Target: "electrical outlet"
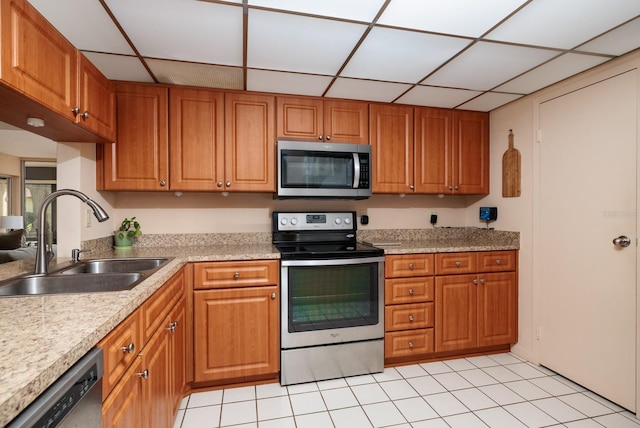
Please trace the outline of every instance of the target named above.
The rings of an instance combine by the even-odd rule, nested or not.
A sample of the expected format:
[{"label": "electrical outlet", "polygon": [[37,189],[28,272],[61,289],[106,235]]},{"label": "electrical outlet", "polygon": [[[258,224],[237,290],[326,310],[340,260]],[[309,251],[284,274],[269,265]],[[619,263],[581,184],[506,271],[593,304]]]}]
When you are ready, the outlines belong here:
[{"label": "electrical outlet", "polygon": [[93,216],[91,208],[87,208],[85,212],[85,226],[86,228],[90,228],[92,225],[92,216]]}]

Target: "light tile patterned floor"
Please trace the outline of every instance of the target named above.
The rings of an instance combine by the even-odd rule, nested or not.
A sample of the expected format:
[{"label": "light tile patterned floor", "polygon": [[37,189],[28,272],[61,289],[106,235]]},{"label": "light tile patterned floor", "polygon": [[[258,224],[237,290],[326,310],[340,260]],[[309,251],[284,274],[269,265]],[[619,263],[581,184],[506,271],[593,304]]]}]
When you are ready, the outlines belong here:
[{"label": "light tile patterned floor", "polygon": [[640,428],[640,424],[633,414],[550,371],[522,360],[512,354],[490,355],[390,368],[379,374],[352,377],[283,387],[276,383],[256,386],[235,388],[194,394],[184,399],[174,425],[175,428],[212,428],[216,427],[269,428],[364,428],[368,427],[461,428],[487,427],[496,428],[539,427],[599,428]]}]

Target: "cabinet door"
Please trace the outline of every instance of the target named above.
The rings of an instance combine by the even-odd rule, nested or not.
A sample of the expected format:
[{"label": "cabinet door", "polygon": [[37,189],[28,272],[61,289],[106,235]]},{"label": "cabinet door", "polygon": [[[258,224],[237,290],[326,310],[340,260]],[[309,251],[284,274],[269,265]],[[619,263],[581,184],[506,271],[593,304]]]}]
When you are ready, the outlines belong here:
[{"label": "cabinet door", "polygon": [[225,95],[225,176],[224,191],[261,192],[275,192],[275,96],[233,93]]},{"label": "cabinet door", "polygon": [[453,134],[453,157],[454,161],[453,168],[453,183],[455,193],[464,194],[489,194],[489,117],[487,113],[481,112],[454,111],[453,116],[454,129]]},{"label": "cabinet door", "polygon": [[413,108],[393,105],[370,104],[370,139],[372,147],[372,189],[374,193],[413,193],[414,183],[414,123]]},{"label": "cabinet door", "polygon": [[480,274],[479,278],[478,297],[478,346],[488,346],[515,343],[517,339],[517,308],[516,285],[516,272],[506,272],[504,273],[492,273]]},{"label": "cabinet door", "polygon": [[435,290],[435,352],[450,351],[476,347],[477,341],[477,286],[473,281],[477,279],[476,275],[453,275],[449,276],[436,277]]},{"label": "cabinet door", "polygon": [[137,357],[135,361],[124,375],[122,379],[115,387],[109,396],[103,401],[102,412],[102,428],[143,427],[142,385],[143,379],[137,374],[142,372],[141,365],[142,361]]},{"label": "cabinet door", "polygon": [[277,97],[277,137],[304,139],[312,141],[323,141],[324,137],[323,130],[323,101],[320,99],[297,97]]},{"label": "cabinet door", "polygon": [[115,141],[116,131],[116,124],[115,120],[116,106],[115,85],[110,81],[82,54],[78,53],[79,61],[79,102],[77,106],[78,110],[76,117],[76,123],[102,136],[110,141]]},{"label": "cabinet door", "polygon": [[449,193],[453,190],[452,175],[453,162],[452,119],[453,114],[451,110],[423,107],[415,108],[415,179],[416,193]]},{"label": "cabinet door", "polygon": [[224,93],[214,91],[176,88],[172,87],[169,91],[170,99],[169,103],[170,155],[170,190],[223,191],[224,169]]},{"label": "cabinet door", "polygon": [[328,100],[324,102],[324,140],[337,143],[369,144],[369,117],[368,104],[365,102],[345,101],[339,100]]},{"label": "cabinet door", "polygon": [[187,368],[186,355],[187,332],[186,325],[186,299],[182,298],[176,305],[169,316],[170,324],[172,329],[171,340],[171,368],[173,372],[172,380],[171,413],[172,415],[176,413],[186,388],[186,373]]},{"label": "cabinet door", "polygon": [[[142,382],[143,414],[144,426],[149,428],[162,427],[170,427],[173,423],[173,408],[171,399],[173,396],[171,388],[171,378],[172,372],[170,364],[170,358],[171,344],[168,330],[164,328],[159,328],[140,354],[142,361],[141,369],[145,375]],[[163,325],[168,327],[169,319],[165,318]]]},{"label": "cabinet door", "polygon": [[2,0],[0,7],[0,27],[2,43],[0,49],[0,78],[4,83],[36,100],[72,121],[75,120],[72,110],[77,104],[77,84],[78,80],[77,50],[25,0]]},{"label": "cabinet door", "polygon": [[235,379],[240,381],[248,377],[279,373],[279,299],[277,286],[260,287],[198,291],[194,291],[194,339],[195,371],[194,378],[195,382],[216,381]]},{"label": "cabinet door", "polygon": [[169,190],[168,181],[168,130],[167,109],[168,89],[162,86],[124,83],[117,83],[116,87],[117,117],[117,143],[105,145],[102,170],[104,176],[103,190]]}]

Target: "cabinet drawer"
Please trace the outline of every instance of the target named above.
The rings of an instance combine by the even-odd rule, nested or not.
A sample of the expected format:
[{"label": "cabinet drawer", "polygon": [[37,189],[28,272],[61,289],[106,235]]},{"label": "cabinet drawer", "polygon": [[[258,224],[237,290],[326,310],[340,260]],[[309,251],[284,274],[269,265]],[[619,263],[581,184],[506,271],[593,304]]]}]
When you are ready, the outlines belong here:
[{"label": "cabinet drawer", "polygon": [[514,271],[516,267],[517,260],[515,251],[494,251],[490,252],[482,252],[478,254],[479,273],[480,272]]},{"label": "cabinet drawer", "polygon": [[416,304],[394,305],[385,307],[385,331],[392,331],[433,327],[434,323],[434,303],[420,303]]},{"label": "cabinet drawer", "polygon": [[466,252],[464,253],[439,253],[435,255],[435,271],[436,275],[460,274],[471,273],[477,273],[477,253],[471,252]]},{"label": "cabinet drawer", "polygon": [[434,281],[432,276],[427,277],[385,279],[385,304],[400,304],[433,301],[434,297]]},{"label": "cabinet drawer", "polygon": [[99,342],[97,346],[103,349],[104,357],[104,373],[102,383],[102,395],[104,401],[121,377],[136,358],[143,345],[141,328],[140,311],[135,311]]},{"label": "cabinet drawer", "polygon": [[184,270],[181,270],[176,274],[159,290],[142,305],[142,323],[143,327],[142,334],[143,341],[147,342],[166,317],[175,304],[181,297],[185,295],[185,289]]},{"label": "cabinet drawer", "polygon": [[397,332],[385,333],[385,359],[415,356],[434,352],[434,332],[433,328]]},{"label": "cabinet drawer", "polygon": [[228,288],[258,286],[277,285],[279,277],[279,263],[277,260],[248,261],[197,263],[194,267],[194,289]]},{"label": "cabinet drawer", "polygon": [[407,255],[389,255],[385,257],[385,278],[424,276],[433,275],[434,271],[434,254],[409,254]]}]

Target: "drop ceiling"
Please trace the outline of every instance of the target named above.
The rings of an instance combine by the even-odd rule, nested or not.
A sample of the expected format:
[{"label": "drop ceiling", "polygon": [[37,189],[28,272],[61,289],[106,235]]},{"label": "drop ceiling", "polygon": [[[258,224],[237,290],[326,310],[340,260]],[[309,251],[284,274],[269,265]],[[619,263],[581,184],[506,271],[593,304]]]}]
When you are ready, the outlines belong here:
[{"label": "drop ceiling", "polygon": [[636,0],[326,0],[239,0],[233,1],[191,0],[29,0],[51,23],[92,61],[110,79],[341,98],[488,111],[640,47],[640,1]]}]

